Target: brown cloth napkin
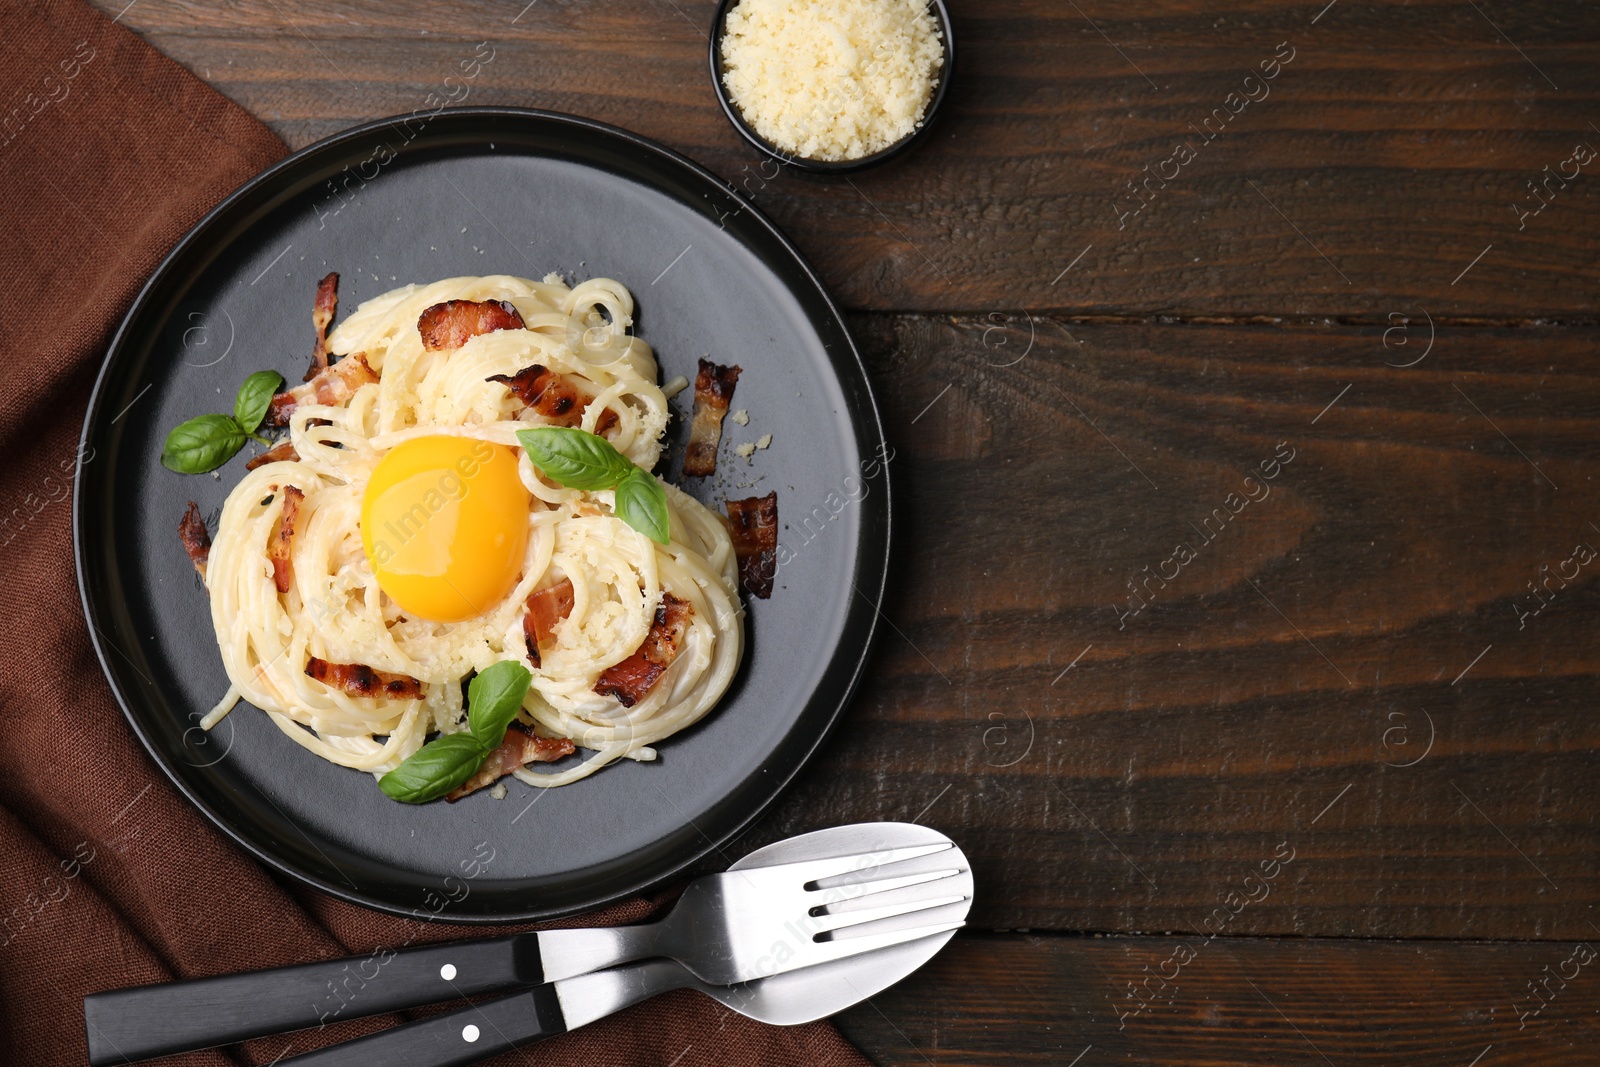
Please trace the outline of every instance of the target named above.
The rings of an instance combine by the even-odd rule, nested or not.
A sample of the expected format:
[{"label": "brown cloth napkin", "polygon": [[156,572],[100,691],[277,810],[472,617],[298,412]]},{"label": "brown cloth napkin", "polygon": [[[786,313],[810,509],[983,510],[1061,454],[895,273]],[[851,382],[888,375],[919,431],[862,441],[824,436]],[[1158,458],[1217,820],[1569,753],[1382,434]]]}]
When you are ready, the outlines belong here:
[{"label": "brown cloth napkin", "polygon": [[[187,227],[243,180],[286,153],[284,145],[263,125],[130,33],[76,0],[26,4],[0,0],[7,41],[9,99],[0,104],[0,356],[6,379],[0,390],[0,808],[0,1064],[81,1066],[86,1059],[81,997],[96,990],[243,970],[505,931],[431,925],[389,917],[276,881],[201,817],[163,778],[125,724],[96,663],[78,601],[70,535],[70,492],[87,396],[110,335],[141,284]],[[531,1065],[865,1064],[865,1060],[827,1024],[782,1029],[756,1023],[682,990],[494,1062]],[[165,1060],[186,1065],[263,1064],[399,1022],[389,1016]],[[611,923],[641,919],[661,906],[658,898],[621,904],[585,921]]]}]

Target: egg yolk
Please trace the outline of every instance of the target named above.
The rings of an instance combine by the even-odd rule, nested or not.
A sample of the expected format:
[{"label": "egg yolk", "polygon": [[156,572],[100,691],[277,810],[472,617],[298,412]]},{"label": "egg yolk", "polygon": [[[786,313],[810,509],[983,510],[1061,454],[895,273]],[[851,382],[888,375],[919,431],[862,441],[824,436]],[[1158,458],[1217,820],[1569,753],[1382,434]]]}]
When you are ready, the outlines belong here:
[{"label": "egg yolk", "polygon": [[364,549],[381,589],[406,613],[432,621],[451,622],[483,615],[508,595],[518,578],[527,544],[531,498],[518,476],[518,461],[512,448],[471,438],[429,435],[397,445],[376,465],[362,499],[361,532]]}]

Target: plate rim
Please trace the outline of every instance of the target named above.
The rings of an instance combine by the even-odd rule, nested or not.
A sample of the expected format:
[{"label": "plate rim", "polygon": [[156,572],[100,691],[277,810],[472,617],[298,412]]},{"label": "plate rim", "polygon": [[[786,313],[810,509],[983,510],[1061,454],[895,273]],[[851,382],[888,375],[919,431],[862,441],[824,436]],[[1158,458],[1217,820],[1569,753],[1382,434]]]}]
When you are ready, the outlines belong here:
[{"label": "plate rim", "polygon": [[[882,464],[881,522],[865,517],[850,580],[867,609],[850,609],[845,617],[859,616],[865,632],[854,654],[842,640],[826,662],[830,667],[854,659],[837,699],[807,745],[754,804],[714,838],[700,830],[698,842],[616,889],[575,904],[489,913],[426,913],[314,874],[260,846],[199,795],[141,723],[113,665],[101,627],[102,616],[89,590],[83,476],[73,479],[71,531],[75,577],[88,635],[102,674],[127,724],[162,774],[210,824],[268,868],[336,898],[386,914],[460,925],[495,925],[547,920],[595,911],[659,887],[745,833],[783,797],[832,736],[859,686],[880,631],[879,618],[891,571],[893,499],[890,463]],[[859,388],[844,388],[844,402],[856,436],[881,449],[890,446],[867,369],[844,314],[809,261],[777,225],[727,181],[685,155],[650,138],[603,121],[551,110],[500,106],[442,107],[428,122],[463,123],[495,119],[553,125],[623,141],[632,149],[656,156],[722,191],[781,248],[834,321],[845,350],[824,346],[836,377],[841,363],[856,374]],[[132,300],[107,345],[90,392],[78,441],[80,457],[100,419],[114,362],[127,345],[136,321],[198,238],[241,201],[313,155],[415,117],[395,115],[359,123],[303,146],[250,177],[194,222],[159,261]],[[865,574],[870,588],[862,590],[858,579]]]}]

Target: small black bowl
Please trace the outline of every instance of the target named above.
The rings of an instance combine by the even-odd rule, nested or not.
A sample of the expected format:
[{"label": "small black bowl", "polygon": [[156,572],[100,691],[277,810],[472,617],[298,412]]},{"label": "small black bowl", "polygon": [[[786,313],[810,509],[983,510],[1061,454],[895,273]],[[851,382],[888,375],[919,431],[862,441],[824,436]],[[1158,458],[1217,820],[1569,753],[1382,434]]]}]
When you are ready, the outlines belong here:
[{"label": "small black bowl", "polygon": [[952,79],[955,61],[952,21],[944,0],[927,0],[937,19],[945,57],[933,93],[918,126],[900,140],[877,152],[859,158],[835,161],[814,159],[790,154],[763,138],[745,119],[729,96],[724,82],[721,49],[728,11],[740,0],[720,0],[715,12],[709,47],[710,72],[717,98],[728,119],[743,137],[762,152],[783,164],[807,171],[826,174],[842,174],[860,171],[901,155],[925,137],[932,126]]}]

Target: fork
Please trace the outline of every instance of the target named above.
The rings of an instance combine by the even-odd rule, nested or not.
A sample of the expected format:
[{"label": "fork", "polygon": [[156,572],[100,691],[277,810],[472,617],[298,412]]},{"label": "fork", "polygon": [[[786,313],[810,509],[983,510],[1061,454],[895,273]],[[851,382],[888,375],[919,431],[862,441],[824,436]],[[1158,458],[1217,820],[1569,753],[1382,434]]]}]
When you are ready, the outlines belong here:
[{"label": "fork", "polygon": [[[538,936],[546,982],[660,955],[676,960],[700,980],[716,985],[731,985],[880,948],[939,931],[927,927],[847,934],[853,927],[965,901],[965,894],[896,892],[940,882],[965,872],[965,865],[863,881],[841,881],[850,876],[955,848],[951,842],[941,842],[865,854],[732,871],[692,881],[672,911],[659,922],[640,926],[544,932]],[[864,899],[895,893],[893,902],[864,906]]]},{"label": "fork", "polygon": [[[961,927],[972,882],[966,858],[948,839],[826,858],[738,869],[693,880],[666,917],[640,926],[542,931],[217,977],[104,992],[84,998],[91,1067],[172,1054],[449,999],[548,983],[643,959],[667,956],[704,983],[729,986],[896,945]],[[882,869],[904,863],[911,868],[891,875]],[[949,852],[948,863],[931,858]]]}]

